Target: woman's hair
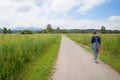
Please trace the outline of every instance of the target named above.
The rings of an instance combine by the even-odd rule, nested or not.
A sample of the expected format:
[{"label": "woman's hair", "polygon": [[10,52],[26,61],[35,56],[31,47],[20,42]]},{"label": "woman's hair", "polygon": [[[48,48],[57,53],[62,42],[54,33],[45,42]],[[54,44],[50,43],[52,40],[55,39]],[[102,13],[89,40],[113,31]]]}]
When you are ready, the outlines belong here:
[{"label": "woman's hair", "polygon": [[97,34],[97,31],[95,30],[94,29],[93,34]]}]

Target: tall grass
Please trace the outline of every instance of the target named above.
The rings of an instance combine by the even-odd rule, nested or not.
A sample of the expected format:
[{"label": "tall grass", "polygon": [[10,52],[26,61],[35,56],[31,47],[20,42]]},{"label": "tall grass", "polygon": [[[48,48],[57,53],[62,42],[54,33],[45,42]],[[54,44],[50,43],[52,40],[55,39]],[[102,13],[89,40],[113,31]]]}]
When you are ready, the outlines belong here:
[{"label": "tall grass", "polygon": [[67,36],[72,39],[78,43],[80,43],[87,46],[90,46],[91,34],[68,34]]},{"label": "tall grass", "polygon": [[19,73],[23,71],[26,65],[36,58],[41,56],[46,53],[46,52],[49,48],[51,46],[54,44],[59,36],[57,35],[0,35],[0,80],[15,80],[15,78],[17,75],[17,73]]},{"label": "tall grass", "polygon": [[105,35],[101,35],[102,39],[102,44],[101,48],[102,50],[102,54],[103,54],[112,58],[116,58],[116,59],[120,60],[120,35],[118,34],[114,35],[116,34],[110,34],[112,35],[107,34]]},{"label": "tall grass", "polygon": [[[102,41],[101,46],[101,50],[100,59],[104,61],[110,65],[119,72],[120,72],[120,34],[100,34]],[[88,46],[90,46],[90,42],[92,35],[93,34],[68,34],[67,36],[69,37],[78,43]]]},{"label": "tall grass", "polygon": [[51,80],[51,78],[53,71],[55,63],[55,61],[57,57],[60,44],[61,39],[60,35],[56,40],[52,46],[50,46],[50,47],[46,52],[41,58],[35,59],[36,60],[32,62],[28,65],[26,70],[24,74],[23,72],[21,76],[19,77],[21,78],[15,79],[17,80],[21,80],[19,79],[24,80],[49,80],[50,79]]}]

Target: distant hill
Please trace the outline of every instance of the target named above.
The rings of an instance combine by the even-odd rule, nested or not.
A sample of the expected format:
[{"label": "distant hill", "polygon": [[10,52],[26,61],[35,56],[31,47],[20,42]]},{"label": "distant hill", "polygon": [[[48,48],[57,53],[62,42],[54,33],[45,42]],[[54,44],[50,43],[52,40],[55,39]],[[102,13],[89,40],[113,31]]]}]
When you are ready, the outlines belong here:
[{"label": "distant hill", "polygon": [[69,32],[74,33],[90,33],[94,31],[95,30],[97,30],[99,32],[101,30],[95,29],[69,29]]},{"label": "distant hill", "polygon": [[28,26],[30,27],[25,28],[27,27],[18,27],[13,29],[12,32],[13,33],[19,33],[24,30],[29,30],[35,32],[39,32],[43,30],[42,28],[35,28],[32,26]]},{"label": "distant hill", "polygon": [[27,27],[18,27],[13,30],[27,30],[36,31],[40,31],[44,29],[40,28],[36,28],[32,26],[28,26],[30,27],[25,28]]}]

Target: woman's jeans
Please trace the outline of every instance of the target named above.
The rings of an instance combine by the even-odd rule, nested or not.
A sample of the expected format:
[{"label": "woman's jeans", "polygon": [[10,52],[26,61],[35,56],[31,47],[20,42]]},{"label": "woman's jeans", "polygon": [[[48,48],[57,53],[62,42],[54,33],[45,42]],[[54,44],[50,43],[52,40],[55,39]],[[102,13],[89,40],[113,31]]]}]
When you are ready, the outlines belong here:
[{"label": "woman's jeans", "polygon": [[95,59],[98,58],[98,50],[99,44],[94,43],[93,42],[92,47],[94,53],[94,57]]}]

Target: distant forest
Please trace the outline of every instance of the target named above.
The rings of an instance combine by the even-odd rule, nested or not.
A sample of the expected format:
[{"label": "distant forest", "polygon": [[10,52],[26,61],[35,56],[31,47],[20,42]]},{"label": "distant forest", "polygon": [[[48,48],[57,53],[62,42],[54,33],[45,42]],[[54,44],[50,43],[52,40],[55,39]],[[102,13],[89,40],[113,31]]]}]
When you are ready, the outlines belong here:
[{"label": "distant forest", "polygon": [[7,29],[5,26],[2,30],[0,27],[0,33],[3,34],[1,33],[6,34],[31,34],[40,33],[38,34],[47,33],[54,33],[52,34],[61,33],[91,33],[95,30],[99,32],[100,33],[104,34],[107,33],[111,33],[112,34],[113,33],[120,34],[120,30],[108,30],[104,27],[106,26],[101,26],[101,29],[60,29],[60,27],[58,27],[55,29],[52,28],[51,24],[49,24],[46,26],[46,29],[39,28],[41,29],[33,28],[35,29],[31,28],[22,30],[19,30],[15,29],[17,30]]}]

